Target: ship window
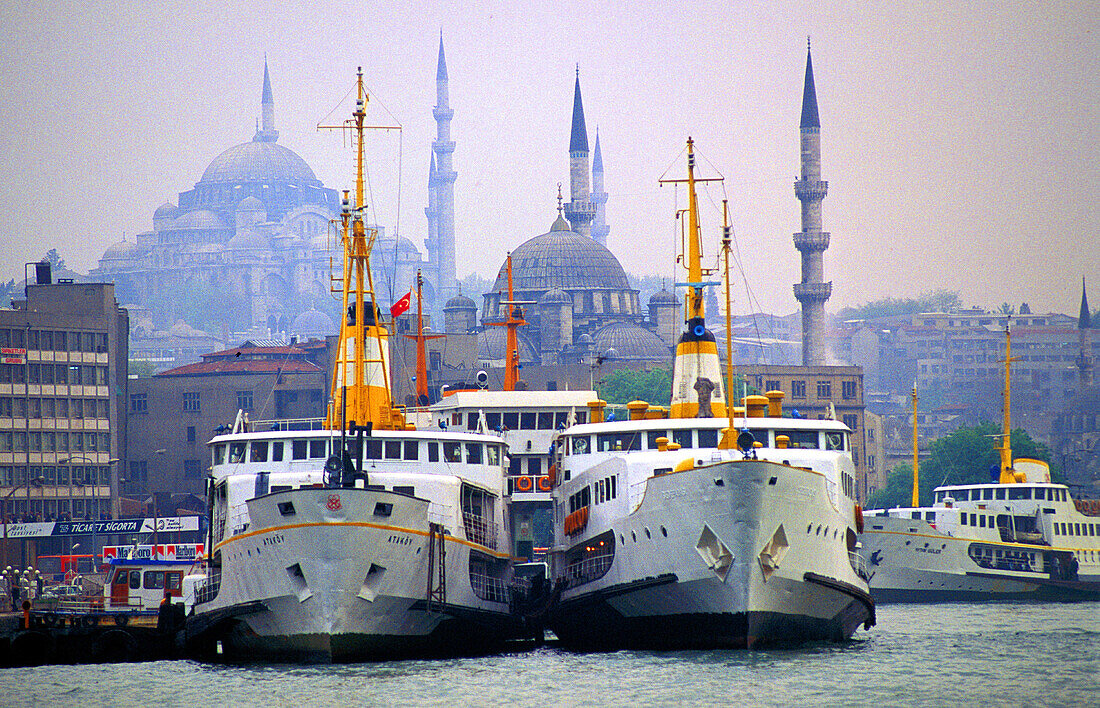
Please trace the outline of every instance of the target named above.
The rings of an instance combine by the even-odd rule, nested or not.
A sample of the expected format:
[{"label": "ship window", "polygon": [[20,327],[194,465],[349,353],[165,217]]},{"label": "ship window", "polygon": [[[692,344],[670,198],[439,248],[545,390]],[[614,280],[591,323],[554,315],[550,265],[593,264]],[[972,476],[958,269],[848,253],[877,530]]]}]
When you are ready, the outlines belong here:
[{"label": "ship window", "polygon": [[144,588],[149,589],[164,589],[164,571],[146,571],[144,574]]},{"label": "ship window", "polygon": [[377,502],[373,514],[376,516],[390,516],[392,513],[392,503]]},{"label": "ship window", "polygon": [[284,445],[283,441],[274,441],[271,445],[271,462],[279,462],[283,461]]},{"label": "ship window", "polygon": [[402,445],[400,440],[388,440],[384,442],[385,454],[385,459],[401,459],[401,449]]},{"label": "ship window", "polygon": [[536,414],[533,412],[522,412],[520,418],[520,428],[526,430],[531,430],[536,429]]},{"label": "ship window", "polygon": [[984,488],[982,491],[982,498],[985,500],[993,500],[993,488]]},{"label": "ship window", "polygon": [[453,463],[461,462],[461,444],[456,442],[443,442],[444,459],[446,462]]},{"label": "ship window", "polygon": [[996,499],[1001,500],[1005,499],[1005,488],[998,488],[995,490],[996,494]]},{"label": "ship window", "polygon": [[657,439],[661,437],[668,437],[667,431],[659,431],[649,431],[647,434],[647,449],[654,450],[658,449]]},{"label": "ship window", "polygon": [[568,412],[560,411],[555,413],[554,425],[556,429],[564,429],[568,424]]},{"label": "ship window", "polygon": [[689,448],[693,447],[693,431],[689,430],[672,430],[672,442],[679,444],[683,448]]},{"label": "ship window", "polygon": [[415,496],[415,487],[413,486],[396,485],[392,488],[395,493],[400,494],[411,496]]},{"label": "ship window", "polygon": [[230,464],[243,463],[245,459],[245,442],[235,442],[230,445],[229,460]]},{"label": "ship window", "polygon": [[983,515],[979,517],[980,521],[980,527],[992,527],[991,523],[987,524],[988,517],[987,517]]},{"label": "ship window", "polygon": [[481,464],[483,456],[482,453],[482,445],[478,443],[466,443],[466,461],[470,464]]},{"label": "ship window", "polygon": [[267,462],[268,452],[268,441],[252,441],[250,448],[250,462]]},{"label": "ship window", "polygon": [[960,514],[960,524],[963,525],[969,525],[968,522],[968,516],[966,512]]},{"label": "ship window", "polygon": [[430,441],[427,443],[428,457],[428,462],[439,462],[439,446],[438,442]]},{"label": "ship window", "polygon": [[311,459],[326,458],[326,441],[323,439],[319,440],[309,440],[309,455]]},{"label": "ship window", "polygon": [[788,446],[791,448],[804,449],[818,449],[820,445],[817,431],[795,430],[775,430],[775,436],[784,435],[788,436],[789,440]]},{"label": "ship window", "polygon": [[486,422],[489,430],[499,430],[501,426],[501,412],[490,412],[486,414]]},{"label": "ship window", "polygon": [[[844,450],[844,436],[840,433],[825,433],[826,450]],[[854,429],[855,425],[849,425],[850,428]]]},{"label": "ship window", "polygon": [[600,452],[612,451],[635,450],[640,450],[640,436],[635,433],[610,433],[606,434],[597,435],[597,447]]},{"label": "ship window", "polygon": [[219,444],[214,447],[213,460],[213,465],[220,465],[224,463],[226,450],[227,446],[224,444]]},{"label": "ship window", "polygon": [[140,589],[141,581],[141,572],[138,570],[131,570],[129,576],[129,585],[130,589]]},{"label": "ship window", "polygon": [[1009,488],[1009,500],[1020,500],[1029,498],[1030,494],[1030,489],[1024,488]]},{"label": "ship window", "polygon": [[292,460],[302,460],[307,459],[307,446],[308,441],[304,440],[294,440],[292,443]]},{"label": "ship window", "polygon": [[486,461],[488,465],[497,466],[500,464],[500,447],[497,445],[487,445],[487,457]]},{"label": "ship window", "polygon": [[580,424],[585,424],[587,421],[587,411],[577,411],[575,415],[575,423],[579,425]]},{"label": "ship window", "polygon": [[589,450],[589,436],[576,436],[572,438],[572,454],[587,454]]},{"label": "ship window", "polygon": [[404,443],[404,460],[418,460],[418,454],[419,442],[415,440],[406,440]]},{"label": "ship window", "polygon": [[519,412],[504,412],[502,417],[504,429],[509,430],[519,428]]},{"label": "ship window", "polygon": [[528,458],[528,474],[536,477],[541,475],[541,459],[538,457]]},{"label": "ship window", "polygon": [[716,448],[718,444],[718,430],[706,429],[704,430],[698,430],[698,447],[703,448]]},{"label": "ship window", "polygon": [[920,520],[922,514],[918,511],[913,511],[915,512],[911,512],[911,518],[916,520]]},{"label": "ship window", "polygon": [[372,439],[366,441],[366,459],[371,459],[373,460],[382,459],[383,445],[381,440]]},{"label": "ship window", "polygon": [[552,430],[554,426],[554,417],[553,412],[539,412],[537,418],[537,425],[539,430]]}]

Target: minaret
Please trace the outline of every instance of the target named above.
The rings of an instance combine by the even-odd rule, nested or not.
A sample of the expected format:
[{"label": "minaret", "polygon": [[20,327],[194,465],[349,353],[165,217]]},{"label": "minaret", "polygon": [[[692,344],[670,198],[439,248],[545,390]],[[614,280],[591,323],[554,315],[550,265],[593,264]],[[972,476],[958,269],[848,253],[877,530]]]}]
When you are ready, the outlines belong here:
[{"label": "minaret", "polygon": [[591,227],[591,235],[594,240],[606,247],[610,228],[606,223],[606,204],[608,200],[608,195],[604,190],[604,172],[598,127],[597,129],[593,154],[592,175],[592,189],[591,200],[594,205],[595,211]]},{"label": "minaret", "polygon": [[1076,360],[1076,365],[1079,371],[1080,383],[1082,391],[1093,386],[1094,378],[1092,347],[1092,332],[1091,313],[1088,304],[1084,278],[1082,278],[1082,294],[1078,325],[1079,333],[1079,354]]},{"label": "minaret", "polygon": [[275,142],[278,138],[278,132],[275,128],[274,115],[274,103],[269,74],[267,60],[265,56],[262,96],[261,103],[261,124],[253,138],[253,142]]},{"label": "minaret", "polygon": [[433,285],[439,280],[439,265],[440,261],[438,227],[438,207],[435,152],[433,151],[431,156],[427,187],[428,204],[424,211],[427,221],[428,230],[425,244],[429,265],[429,270],[432,274],[431,281]]},{"label": "minaret", "polygon": [[574,232],[587,236],[591,235],[590,227],[595,215],[595,206],[591,201],[589,171],[589,150],[579,82],[579,65],[577,65],[569,151],[570,161],[570,184],[571,202],[565,205],[565,214]]},{"label": "minaret", "polygon": [[441,32],[440,37],[437,70],[437,103],[432,113],[437,123],[437,138],[432,145],[436,165],[435,182],[438,259],[437,281],[435,285],[437,303],[445,302],[458,293],[456,274],[454,216],[454,185],[458,174],[453,169],[452,160],[455,144],[450,138],[450,123],[454,111],[449,107],[448,76]]},{"label": "minaret", "polygon": [[824,282],[823,253],[829,245],[830,234],[822,231],[821,204],[827,192],[828,182],[821,180],[820,131],[817,101],[809,46],[808,42],[804,90],[800,127],[801,159],[801,177],[794,184],[796,197],[801,201],[801,232],[794,234],[794,244],[801,254],[801,282],[794,285],[794,294],[802,306],[803,366],[822,366],[826,364],[824,304],[831,294],[832,282]]}]

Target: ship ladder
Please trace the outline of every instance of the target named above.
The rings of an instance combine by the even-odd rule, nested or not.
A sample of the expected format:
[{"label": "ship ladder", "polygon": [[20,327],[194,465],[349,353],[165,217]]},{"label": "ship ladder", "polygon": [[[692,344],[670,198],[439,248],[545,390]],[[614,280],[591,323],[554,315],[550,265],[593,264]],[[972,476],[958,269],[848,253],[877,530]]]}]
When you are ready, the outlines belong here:
[{"label": "ship ladder", "polygon": [[427,611],[442,610],[446,603],[445,537],[443,525],[435,523],[429,523],[428,554]]}]

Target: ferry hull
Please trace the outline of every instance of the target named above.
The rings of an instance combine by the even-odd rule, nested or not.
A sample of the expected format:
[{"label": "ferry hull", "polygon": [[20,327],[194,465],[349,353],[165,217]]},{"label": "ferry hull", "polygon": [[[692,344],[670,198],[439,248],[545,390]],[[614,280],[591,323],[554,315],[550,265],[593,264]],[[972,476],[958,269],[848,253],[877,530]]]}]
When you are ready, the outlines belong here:
[{"label": "ferry hull", "polygon": [[[488,651],[521,634],[516,620],[510,615],[502,577],[492,588],[493,599],[479,597],[472,584],[470,565],[472,553],[491,560],[491,550],[451,535],[430,537],[427,500],[382,491],[355,489],[306,489],[272,494],[249,501],[250,528],[218,545],[223,563],[216,596],[198,604],[186,630],[193,654],[237,660],[268,658],[329,662]],[[447,590],[428,603],[430,569],[437,590],[441,546]]]},{"label": "ferry hull", "polygon": [[[795,644],[810,641],[839,641],[849,638],[860,625],[874,624],[874,604],[851,564],[847,546],[849,520],[829,501],[822,476],[785,465],[753,460],[721,463],[649,479],[642,504],[633,514],[612,524],[615,555],[605,576],[565,589],[550,626],[566,645],[589,648],[724,648]],[[730,553],[728,568],[714,558],[724,549]],[[584,543],[608,537],[597,529]]]}]

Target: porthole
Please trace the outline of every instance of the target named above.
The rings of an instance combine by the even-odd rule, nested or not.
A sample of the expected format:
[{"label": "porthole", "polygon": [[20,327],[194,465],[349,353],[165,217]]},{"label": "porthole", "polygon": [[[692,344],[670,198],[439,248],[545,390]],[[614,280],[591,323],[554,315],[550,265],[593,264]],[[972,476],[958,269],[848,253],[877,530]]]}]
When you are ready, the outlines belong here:
[{"label": "porthole", "polygon": [[813,526],[812,523],[807,526],[807,532],[805,533],[809,534],[812,530]]},{"label": "porthole", "polygon": [[651,533],[648,527],[645,527],[645,531],[646,537],[651,539],[652,538]]},{"label": "porthole", "polygon": [[637,539],[635,531],[632,530],[631,535],[632,535],[632,539],[636,544]]},{"label": "porthole", "polygon": [[625,545],[625,540],[622,534],[620,532],[620,545]]},{"label": "porthole", "polygon": [[816,529],[816,535],[820,535],[821,533],[821,527],[819,524]]},{"label": "porthole", "polygon": [[668,534],[667,529],[663,526],[661,526],[661,531],[663,536],[667,538]]}]

